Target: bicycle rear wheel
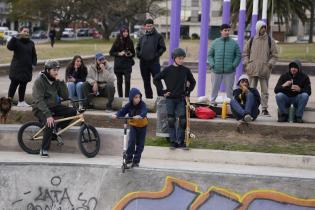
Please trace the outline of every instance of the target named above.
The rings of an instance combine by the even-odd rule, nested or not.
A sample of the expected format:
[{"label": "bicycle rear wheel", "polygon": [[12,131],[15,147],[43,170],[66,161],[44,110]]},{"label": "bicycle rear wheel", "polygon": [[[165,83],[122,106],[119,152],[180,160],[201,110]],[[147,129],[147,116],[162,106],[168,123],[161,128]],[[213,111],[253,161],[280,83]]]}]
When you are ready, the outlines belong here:
[{"label": "bicycle rear wheel", "polygon": [[99,135],[96,129],[92,126],[88,124],[83,124],[80,129],[78,141],[79,146],[80,150],[86,157],[90,158],[94,157],[98,154],[100,147],[100,140]]},{"label": "bicycle rear wheel", "polygon": [[[41,130],[42,126],[40,122],[34,121],[32,122],[28,122],[21,126],[21,127],[18,132],[18,142],[21,148],[26,152],[30,154],[39,154],[40,149],[42,145],[43,137],[43,131],[39,132]],[[36,137],[35,135],[36,133]]]}]

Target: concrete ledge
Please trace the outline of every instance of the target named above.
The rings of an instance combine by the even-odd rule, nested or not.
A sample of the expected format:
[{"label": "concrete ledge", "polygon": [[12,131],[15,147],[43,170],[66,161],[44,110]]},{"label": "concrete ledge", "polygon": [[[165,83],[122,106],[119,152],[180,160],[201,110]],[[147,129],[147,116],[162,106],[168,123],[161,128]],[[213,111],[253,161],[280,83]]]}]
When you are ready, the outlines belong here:
[{"label": "concrete ledge", "polygon": [[[122,154],[123,140],[123,129],[105,128],[97,128],[100,137],[101,143],[100,152],[99,150],[99,155],[114,155],[118,156]],[[10,124],[12,125],[0,125],[0,151],[22,151],[18,143],[17,137],[17,133],[21,125]],[[81,153],[78,147],[78,137],[79,127],[75,127],[68,130],[68,131],[61,135],[64,141],[64,146],[57,146],[56,142],[52,142],[50,150],[54,152],[67,153]]]}]

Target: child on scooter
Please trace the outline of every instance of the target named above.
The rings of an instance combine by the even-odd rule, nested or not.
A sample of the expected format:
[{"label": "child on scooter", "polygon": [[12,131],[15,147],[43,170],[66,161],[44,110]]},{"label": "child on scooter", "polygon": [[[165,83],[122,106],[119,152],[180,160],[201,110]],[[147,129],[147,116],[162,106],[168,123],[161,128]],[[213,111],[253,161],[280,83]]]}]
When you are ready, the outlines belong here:
[{"label": "child on scooter", "polygon": [[129,93],[129,102],[120,110],[115,114],[111,118],[115,119],[118,117],[125,117],[126,114],[128,114],[128,117],[133,117],[129,121],[130,129],[128,145],[127,152],[126,150],[127,157],[126,164],[131,164],[132,163],[131,167],[139,167],[142,152],[143,152],[145,142],[146,132],[148,121],[146,116],[147,112],[146,104],[142,100],[142,95],[140,91],[136,88],[132,88]]}]

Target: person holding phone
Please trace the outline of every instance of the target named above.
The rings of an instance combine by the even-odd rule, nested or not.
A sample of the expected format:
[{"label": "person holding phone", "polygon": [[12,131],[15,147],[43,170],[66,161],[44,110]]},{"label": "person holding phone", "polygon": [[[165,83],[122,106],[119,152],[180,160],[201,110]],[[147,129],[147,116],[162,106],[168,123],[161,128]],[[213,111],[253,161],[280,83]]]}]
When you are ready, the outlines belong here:
[{"label": "person holding phone", "polygon": [[118,93],[119,97],[123,97],[123,76],[125,80],[125,97],[127,98],[129,97],[130,85],[131,74],[134,63],[133,57],[135,56],[135,51],[133,42],[130,37],[128,28],[126,27],[122,27],[120,31],[120,34],[118,34],[116,39],[111,48],[110,52],[109,52],[111,56],[114,56],[114,72],[116,76],[117,80],[117,85]]}]

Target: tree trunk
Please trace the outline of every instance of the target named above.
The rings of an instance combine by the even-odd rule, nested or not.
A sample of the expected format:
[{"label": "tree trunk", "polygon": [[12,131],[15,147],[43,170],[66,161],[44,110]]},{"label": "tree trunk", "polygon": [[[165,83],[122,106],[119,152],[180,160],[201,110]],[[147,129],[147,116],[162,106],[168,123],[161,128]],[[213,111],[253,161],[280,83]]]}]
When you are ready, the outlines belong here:
[{"label": "tree trunk", "polygon": [[314,19],[314,14],[315,0],[312,0],[311,9],[310,25],[309,38],[309,43],[313,43],[313,35]]}]

